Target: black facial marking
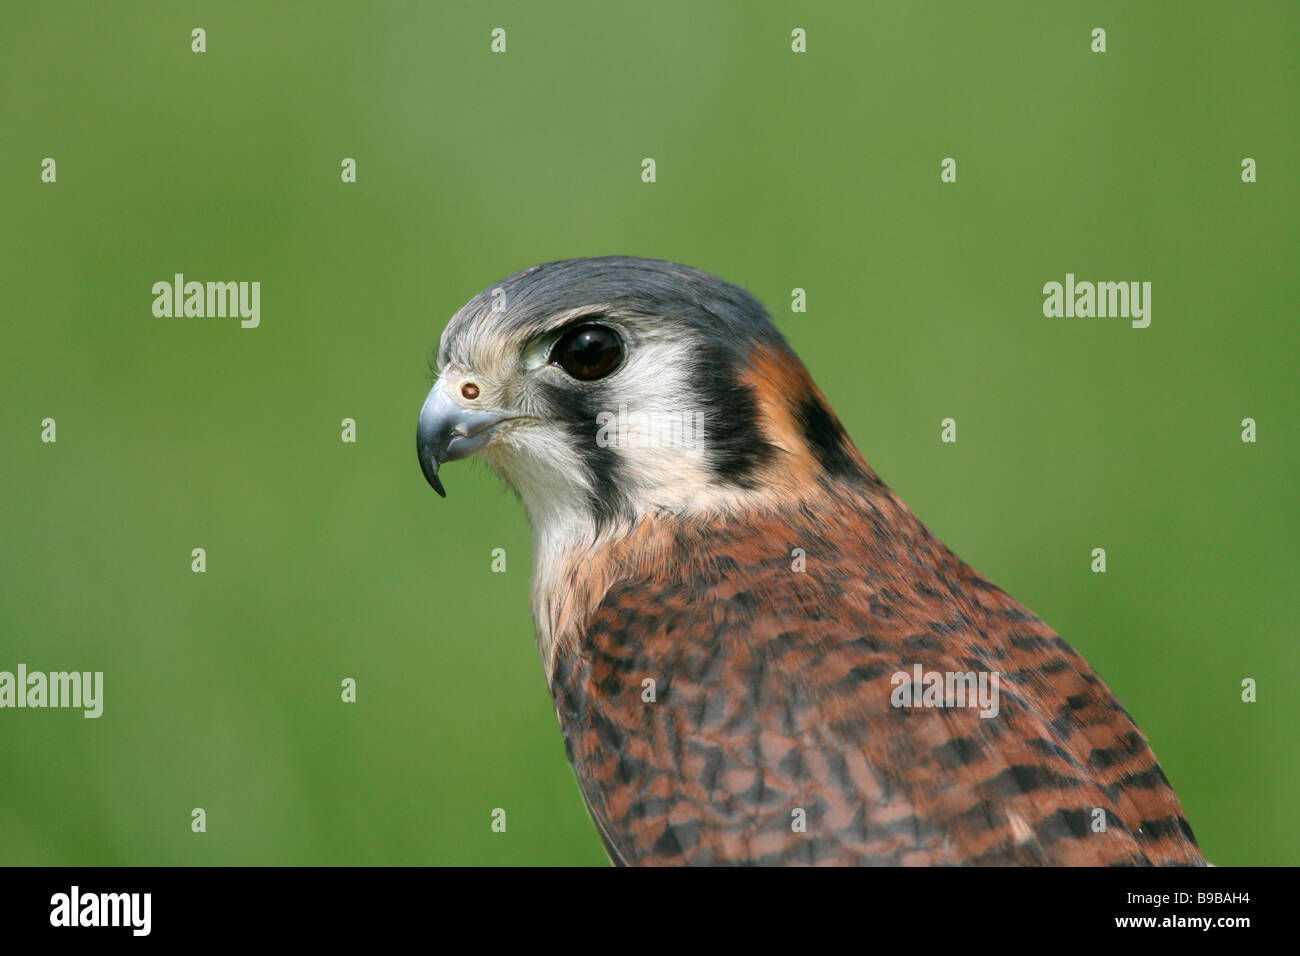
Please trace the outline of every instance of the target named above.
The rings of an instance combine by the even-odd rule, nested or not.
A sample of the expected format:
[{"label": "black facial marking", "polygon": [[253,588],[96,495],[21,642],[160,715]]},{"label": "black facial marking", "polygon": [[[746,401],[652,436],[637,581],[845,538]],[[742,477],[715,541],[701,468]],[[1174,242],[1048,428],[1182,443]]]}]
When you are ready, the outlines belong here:
[{"label": "black facial marking", "polygon": [[544,392],[546,404],[563,424],[571,439],[570,444],[589,477],[592,488],[589,507],[598,524],[604,524],[626,509],[626,497],[622,490],[621,461],[619,450],[615,447],[601,445],[596,441],[599,428],[597,417],[600,412],[618,406],[601,389],[574,389],[545,382],[540,387]]},{"label": "black facial marking", "polygon": [[749,489],[756,485],[755,471],[773,457],[775,450],[763,435],[759,422],[757,401],[750,386],[740,382],[734,360],[720,349],[715,354],[702,356],[691,379],[695,389],[697,406],[706,416],[707,461],[716,480]]},{"label": "black facial marking", "polygon": [[811,392],[799,404],[795,411],[796,422],[818,462],[827,473],[840,477],[861,477],[863,472],[858,462],[847,448],[848,439],[842,427],[819,397]]}]

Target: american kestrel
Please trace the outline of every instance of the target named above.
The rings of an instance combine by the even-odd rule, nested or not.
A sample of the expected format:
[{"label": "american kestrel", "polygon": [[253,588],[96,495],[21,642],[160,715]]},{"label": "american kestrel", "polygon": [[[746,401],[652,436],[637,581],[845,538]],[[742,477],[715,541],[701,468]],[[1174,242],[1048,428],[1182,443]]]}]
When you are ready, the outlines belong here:
[{"label": "american kestrel", "polygon": [[478,294],[450,319],[437,354],[438,376],[418,416],[418,453],[425,477],[441,495],[440,465],[477,453],[518,493],[532,529],[531,602],[537,641],[569,759],[609,857],[622,864],[1205,864],[1178,800],[1141,732],[1092,669],[1060,636],[943,546],[869,467],[803,366],[750,293],[703,271],[662,261],[612,257],[553,262],[520,271]]}]

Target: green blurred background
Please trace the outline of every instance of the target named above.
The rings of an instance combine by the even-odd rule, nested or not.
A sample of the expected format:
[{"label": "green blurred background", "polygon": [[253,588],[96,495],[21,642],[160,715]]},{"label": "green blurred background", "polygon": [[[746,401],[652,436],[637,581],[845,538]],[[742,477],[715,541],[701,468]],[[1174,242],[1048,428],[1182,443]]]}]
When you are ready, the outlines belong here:
[{"label": "green blurred background", "polygon": [[[566,761],[534,645],[527,602],[528,532],[520,506],[479,463],[448,467],[444,502],[422,480],[412,440],[433,349],[448,317],[471,295],[517,268],[556,258],[617,253],[681,260],[746,286],[768,305],[869,460],[941,539],[1067,637],[1109,683],[1150,739],[1209,858],[1219,864],[1300,863],[1297,614],[1297,68],[1300,5],[1090,3],[1069,13],[1060,5],[676,3],[614,6],[601,3],[6,4],[0,19],[0,481],[0,669],[104,670],[106,712],[0,710],[0,864],[238,864],[605,863]],[[1152,326],[1138,331],[1119,319],[1044,319],[1041,288],[1069,271],[1081,279],[1152,281]],[[154,318],[151,285],[178,272],[192,279],[261,281],[261,328],[243,331],[234,319]],[[1109,573],[1089,573],[1092,547],[1107,548]],[[958,444],[940,444],[939,421],[957,418]],[[940,184],[940,160],[957,158],[958,183]],[[1239,702],[1242,678],[1259,680],[1258,703]],[[508,52],[489,53],[491,28],[507,29]],[[58,444],[40,443],[42,418],[57,419]],[[358,183],[340,182],[341,158],[357,159]],[[808,313],[791,314],[792,288],[808,290]],[[358,680],[358,703],[340,702],[342,678]],[[807,29],[808,53],[790,52],[792,28]],[[342,418],[357,419],[358,443],[340,442]],[[1088,50],[1096,26],[1108,29],[1108,53]],[[1240,182],[1245,156],[1258,160],[1258,184]],[[1245,416],[1258,420],[1258,444],[1240,442]],[[207,549],[207,573],[190,572],[192,548]],[[39,181],[45,156],[57,159],[57,184]],[[208,811],[207,833],[190,832],[193,807]],[[207,53],[190,52],[192,28],[207,30]],[[496,547],[507,549],[508,573],[490,573]],[[642,158],[656,159],[658,182],[641,182]],[[506,834],[489,829],[495,807],[508,810]]]}]

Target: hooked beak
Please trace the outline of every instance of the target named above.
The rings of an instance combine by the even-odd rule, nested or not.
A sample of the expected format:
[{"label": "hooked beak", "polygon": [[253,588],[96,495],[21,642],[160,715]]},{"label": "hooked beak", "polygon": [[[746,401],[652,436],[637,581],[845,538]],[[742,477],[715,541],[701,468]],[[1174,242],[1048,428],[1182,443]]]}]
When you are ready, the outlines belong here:
[{"label": "hooked beak", "polygon": [[420,464],[425,478],[440,496],[446,497],[446,492],[438,476],[439,467],[444,463],[468,457],[486,444],[496,426],[508,419],[506,414],[499,411],[466,409],[454,402],[446,392],[440,380],[436,382],[426,398],[419,416],[417,431],[417,448]]}]

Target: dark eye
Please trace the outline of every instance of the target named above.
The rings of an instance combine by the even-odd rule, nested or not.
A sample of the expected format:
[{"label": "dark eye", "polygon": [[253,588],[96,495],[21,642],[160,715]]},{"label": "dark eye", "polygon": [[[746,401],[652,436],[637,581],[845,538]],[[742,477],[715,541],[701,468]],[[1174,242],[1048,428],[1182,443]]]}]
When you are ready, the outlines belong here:
[{"label": "dark eye", "polygon": [[554,346],[549,359],[550,364],[557,365],[574,378],[584,381],[590,381],[606,376],[618,366],[623,352],[621,339],[615,331],[607,327],[589,324],[576,327],[563,335]]}]

